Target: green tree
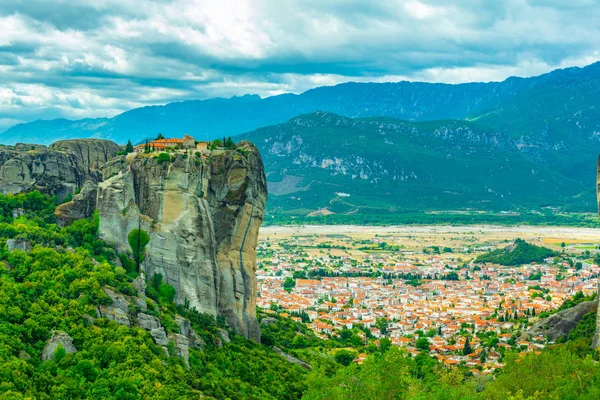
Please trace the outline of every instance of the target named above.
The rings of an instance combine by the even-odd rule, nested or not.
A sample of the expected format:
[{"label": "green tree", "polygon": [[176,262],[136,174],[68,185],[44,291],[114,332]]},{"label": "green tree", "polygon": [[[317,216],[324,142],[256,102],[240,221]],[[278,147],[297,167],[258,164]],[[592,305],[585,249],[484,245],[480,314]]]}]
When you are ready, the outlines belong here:
[{"label": "green tree", "polygon": [[377,318],[376,320],[375,327],[377,327],[380,331],[380,333],[385,335],[388,331],[389,323],[387,319],[385,318]]},{"label": "green tree", "polygon": [[479,358],[481,363],[485,363],[487,359],[487,354],[484,349],[482,349],[479,355]]},{"label": "green tree", "polygon": [[470,340],[469,336],[467,336],[465,342],[462,352],[463,355],[465,356],[472,353],[473,351],[473,350],[470,344]]},{"label": "green tree", "polygon": [[125,149],[127,153],[130,153],[134,151],[133,145],[132,144],[130,140],[129,139],[126,145],[126,149]]},{"label": "green tree", "polygon": [[66,355],[67,354],[66,351],[63,346],[62,343],[58,343],[53,354],[53,357],[54,361],[58,362],[62,360]]},{"label": "green tree", "polygon": [[128,242],[133,253],[136,262],[138,273],[141,263],[143,262],[145,254],[145,246],[149,243],[150,239],[149,234],[145,231],[141,229],[133,229],[128,236]]},{"label": "green tree", "polygon": [[383,354],[387,352],[392,346],[392,344],[391,339],[385,337],[379,340],[379,351]]},{"label": "green tree", "polygon": [[416,342],[416,347],[421,350],[426,351],[430,350],[429,349],[429,344],[430,346],[429,339],[426,337],[420,337]]},{"label": "green tree", "polygon": [[335,361],[342,365],[347,366],[356,358],[356,353],[352,351],[346,350],[339,350],[335,353],[334,357]]},{"label": "green tree", "polygon": [[157,161],[159,164],[168,163],[171,159],[170,155],[167,153],[163,152],[158,155]]},{"label": "green tree", "polygon": [[286,277],[283,285],[284,290],[290,293],[295,286],[296,282],[294,278],[290,277]]}]

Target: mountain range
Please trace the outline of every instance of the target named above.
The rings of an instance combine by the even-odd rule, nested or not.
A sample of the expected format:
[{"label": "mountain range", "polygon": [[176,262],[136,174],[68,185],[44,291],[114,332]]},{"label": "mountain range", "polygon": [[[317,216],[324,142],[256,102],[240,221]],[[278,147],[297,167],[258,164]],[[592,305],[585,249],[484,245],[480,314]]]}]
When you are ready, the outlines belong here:
[{"label": "mountain range", "polygon": [[83,137],[107,138],[123,144],[130,138],[134,143],[161,132],[166,136],[180,136],[186,132],[202,141],[230,135],[254,141],[263,154],[271,196],[269,210],[303,215],[322,213],[396,212],[400,209],[462,209],[503,210],[521,208],[557,207],[571,211],[594,211],[595,162],[600,146],[600,62],[582,68],[568,68],[529,78],[512,77],[500,82],[456,84],[436,84],[413,82],[383,83],[349,83],[313,89],[298,95],[286,94],[264,98],[253,95],[231,98],[181,102],[135,109],[110,118],[38,121],[17,125],[0,134],[0,143],[28,142],[49,143],[59,139]]},{"label": "mountain range", "polygon": [[[40,120],[17,125],[0,134],[0,143],[31,142],[46,144],[62,139],[89,137],[110,139],[123,144],[129,139],[136,143],[160,132],[167,136],[175,136],[188,133],[200,140],[210,139],[243,133],[261,127],[284,122],[298,115],[320,110],[334,113],[348,117],[362,117],[385,116],[416,121],[451,119],[483,118],[490,121],[500,119],[506,121],[505,114],[524,106],[540,107],[539,97],[552,96],[560,103],[565,102],[574,106],[574,113],[581,109],[578,101],[570,101],[567,96],[582,96],[588,94],[588,102],[596,100],[600,72],[600,62],[582,68],[569,68],[530,78],[520,78],[512,77],[502,82],[454,84],[409,82],[387,83],[346,83],[335,86],[315,88],[298,95],[285,94],[264,98],[254,95],[249,95],[227,99],[222,98],[178,102],[160,106],[151,106],[134,109],[110,118],[71,120],[64,119]],[[569,110],[561,109],[559,104],[552,104],[562,116]],[[535,110],[521,109],[525,114]],[[522,133],[520,128],[513,133]]]}]

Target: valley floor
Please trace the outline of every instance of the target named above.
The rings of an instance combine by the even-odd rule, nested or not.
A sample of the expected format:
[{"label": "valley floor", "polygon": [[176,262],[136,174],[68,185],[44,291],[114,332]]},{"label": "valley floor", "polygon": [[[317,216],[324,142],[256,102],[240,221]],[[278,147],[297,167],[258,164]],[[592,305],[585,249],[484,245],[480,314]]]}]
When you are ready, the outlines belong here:
[{"label": "valley floor", "polygon": [[[549,344],[547,338],[542,336],[524,337],[519,335],[541,318],[558,309],[578,292],[589,297],[596,293],[600,247],[600,229],[539,226],[389,226],[383,227],[342,225],[328,226],[268,226],[260,230],[258,249],[258,306],[303,321],[318,335],[324,338],[341,334],[347,329],[360,327],[368,337],[391,339],[391,343],[405,348],[416,356],[423,348],[447,365],[464,364],[472,369],[474,374],[487,374],[502,366],[501,350],[513,349],[537,351]],[[477,257],[492,251],[512,246],[517,238],[550,250],[538,260],[521,265],[506,266],[474,261]],[[466,332],[474,335],[470,343],[464,344]],[[474,351],[463,354],[465,346]],[[361,363],[364,353],[354,361]]]},{"label": "valley floor", "polygon": [[585,240],[600,241],[600,228],[592,228],[541,226],[527,226],[471,225],[454,226],[442,225],[433,225],[417,226],[413,225],[397,226],[372,226],[350,225],[303,225],[299,226],[292,225],[288,226],[269,226],[261,227],[260,232],[261,237],[272,235],[288,236],[314,234],[350,234],[354,235],[395,234],[433,235],[476,232],[486,236],[513,238],[519,237],[524,239],[530,237],[546,237]]}]

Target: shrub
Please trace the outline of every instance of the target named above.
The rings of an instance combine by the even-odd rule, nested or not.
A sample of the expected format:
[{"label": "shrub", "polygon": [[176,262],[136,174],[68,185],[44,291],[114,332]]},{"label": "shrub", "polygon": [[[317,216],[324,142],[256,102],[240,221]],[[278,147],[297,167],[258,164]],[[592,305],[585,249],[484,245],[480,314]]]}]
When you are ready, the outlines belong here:
[{"label": "shrub", "polygon": [[160,165],[161,164],[169,162],[171,159],[170,155],[167,153],[163,153],[165,152],[158,154],[157,161]]},{"label": "shrub", "polygon": [[346,366],[350,365],[356,356],[356,353],[352,351],[346,350],[340,350],[336,352],[334,357],[335,361],[342,365]]},{"label": "shrub", "polygon": [[53,355],[53,357],[54,361],[59,362],[67,355],[66,351],[61,343],[58,343]]}]

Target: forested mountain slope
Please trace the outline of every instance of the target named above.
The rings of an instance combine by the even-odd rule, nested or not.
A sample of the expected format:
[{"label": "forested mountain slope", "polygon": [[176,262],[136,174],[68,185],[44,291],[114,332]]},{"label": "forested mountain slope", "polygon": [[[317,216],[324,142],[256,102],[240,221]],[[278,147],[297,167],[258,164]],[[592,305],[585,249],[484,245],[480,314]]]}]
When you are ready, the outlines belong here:
[{"label": "forested mountain slope", "polygon": [[575,174],[568,163],[550,167],[556,151],[552,148],[539,148],[535,153],[523,150],[520,139],[476,122],[450,120],[419,122],[404,121],[385,117],[352,119],[329,113],[317,112],[297,117],[283,124],[264,128],[238,136],[255,142],[263,156],[270,194],[268,213],[305,216],[316,211],[348,215],[361,214],[391,214],[413,210],[446,210],[463,209],[486,210],[541,210],[545,207],[557,207],[563,210],[593,210],[595,206],[593,187],[594,165]]}]

